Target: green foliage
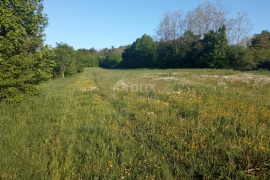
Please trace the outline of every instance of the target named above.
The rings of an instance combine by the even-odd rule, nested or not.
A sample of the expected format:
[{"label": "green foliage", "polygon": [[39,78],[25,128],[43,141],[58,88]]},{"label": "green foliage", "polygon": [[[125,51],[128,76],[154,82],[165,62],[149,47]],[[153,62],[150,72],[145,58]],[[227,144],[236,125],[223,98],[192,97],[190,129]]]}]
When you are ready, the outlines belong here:
[{"label": "green foliage", "polygon": [[[163,68],[213,68],[224,69],[226,68],[242,70],[259,69],[257,68],[270,69],[270,34],[268,31],[264,31],[260,34],[255,35],[250,46],[250,40],[247,40],[246,46],[240,45],[228,45],[228,41],[226,35],[226,28],[223,24],[216,32],[211,30],[202,37],[193,33],[190,31],[186,31],[182,36],[177,39],[165,42],[154,42],[150,36],[144,35],[136,40],[132,45],[126,46],[124,51],[120,53],[119,49],[114,48],[110,49],[106,48],[101,51],[101,56],[99,57],[100,67],[111,68],[115,67],[120,68],[150,68],[154,67]],[[115,51],[118,55],[122,53],[122,61],[109,58],[109,54],[113,55]]]},{"label": "green foliage", "polygon": [[174,53],[173,46],[171,44],[163,42],[159,42],[161,43],[158,43],[157,49],[157,53],[156,66],[162,68],[162,67],[166,68],[170,68],[174,67],[173,65],[174,63],[170,61],[172,61],[172,57]]},{"label": "green foliage", "polygon": [[230,65],[226,57],[226,51],[228,40],[227,42],[226,33],[226,28],[224,24],[217,32],[212,31],[212,30],[208,33],[203,36],[205,37],[201,40],[202,46],[202,53],[199,61],[198,62],[198,66],[202,68],[226,68]]},{"label": "green foliage", "polygon": [[61,78],[64,78],[66,76],[71,76],[77,73],[82,72],[83,72],[84,65],[85,65],[83,60],[80,55],[78,56],[76,51],[73,48],[73,47],[65,43],[57,43],[57,46],[54,51],[55,51],[55,57],[53,58],[56,64],[54,71],[57,76],[61,76]]},{"label": "green foliage", "polygon": [[140,38],[139,38],[130,46],[126,48],[122,55],[123,60],[120,66],[130,68],[136,68],[155,67],[156,65],[156,58],[157,54],[156,53],[157,45],[150,36],[149,36],[145,34]]},{"label": "green foliage", "polygon": [[248,49],[243,46],[239,45],[232,45],[228,46],[226,54],[227,54],[227,58],[229,62],[229,67],[233,69],[244,70],[248,69],[252,69],[255,66],[252,60],[252,56],[251,56],[249,51],[248,50]]},{"label": "green foliage", "polygon": [[100,66],[106,68],[113,68],[117,67],[122,60],[121,54],[115,53],[116,52],[111,52],[107,57],[102,59],[101,57],[100,61],[101,59],[100,64]]},{"label": "green foliage", "polygon": [[196,68],[196,63],[198,60],[198,54],[201,50],[200,45],[201,45],[200,40],[200,35],[196,35],[190,31],[186,31],[183,36],[170,43],[158,43],[160,44],[164,44],[170,49],[170,53],[166,53],[166,51],[161,54],[158,55],[161,56],[160,60],[164,54],[166,54],[165,64],[164,68]]},{"label": "green foliage", "polygon": [[91,50],[83,49],[78,49],[77,51],[77,55],[78,59],[82,64],[83,67],[98,67],[99,65],[99,56],[98,51],[97,51],[93,48],[89,49]]},{"label": "green foliage", "polygon": [[97,49],[96,51],[94,47],[93,47],[88,51],[92,54],[97,54],[98,53]]},{"label": "green foliage", "polygon": [[51,49],[48,47],[43,47],[43,39],[44,35],[43,32],[48,23],[47,15],[42,14],[43,8],[42,0],[20,1],[22,0],[6,0],[0,2],[0,77],[0,100],[4,100],[9,102],[16,103],[22,100],[25,94],[38,94],[40,90],[37,85],[43,82],[48,81],[51,77],[51,73],[54,63],[49,59],[52,55]]},{"label": "green foliage", "polygon": [[255,35],[252,41],[252,45],[249,49],[254,58],[255,63],[256,63],[258,68],[263,68],[270,70],[270,32],[268,31],[262,31],[262,33],[258,34]]},{"label": "green foliage", "polygon": [[[122,54],[127,48],[127,46],[120,46],[119,48],[115,48],[113,45],[111,49],[106,48],[101,50],[98,55],[99,61],[99,65],[100,67],[109,68],[117,68],[121,67],[122,59]],[[124,65],[123,67],[125,67]]]}]

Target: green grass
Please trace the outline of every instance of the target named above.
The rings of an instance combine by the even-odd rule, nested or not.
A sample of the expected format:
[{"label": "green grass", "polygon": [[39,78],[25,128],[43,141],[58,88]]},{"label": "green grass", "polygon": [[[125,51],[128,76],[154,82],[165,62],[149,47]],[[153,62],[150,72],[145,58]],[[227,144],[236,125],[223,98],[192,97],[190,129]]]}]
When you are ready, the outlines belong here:
[{"label": "green grass", "polygon": [[[135,70],[109,70],[98,68],[85,68],[85,72],[68,78],[55,80],[41,86],[42,92],[39,96],[26,97],[17,107],[1,102],[0,107],[0,179],[265,179],[269,178],[270,148],[269,142],[270,136],[269,128],[270,122],[270,73],[265,71],[249,72],[244,72],[224,70],[197,69],[183,70],[178,69],[158,70],[139,69]],[[155,85],[155,91],[146,92],[114,91],[112,86],[121,80],[130,86],[134,84],[150,84]]]}]

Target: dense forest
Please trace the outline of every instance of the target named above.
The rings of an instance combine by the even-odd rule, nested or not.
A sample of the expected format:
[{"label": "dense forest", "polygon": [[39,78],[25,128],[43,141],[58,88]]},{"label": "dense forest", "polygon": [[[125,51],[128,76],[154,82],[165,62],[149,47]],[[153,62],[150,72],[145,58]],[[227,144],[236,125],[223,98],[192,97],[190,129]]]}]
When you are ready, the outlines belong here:
[{"label": "dense forest", "polygon": [[155,36],[144,35],[131,44],[117,48],[114,47],[97,50],[95,48],[87,49],[80,49],[76,50],[68,44],[60,42],[56,44],[55,49],[48,45],[44,45],[44,31],[48,24],[47,14],[43,14],[43,0],[24,1],[18,0],[7,0],[0,3],[0,99],[9,102],[16,103],[22,100],[25,94],[29,94],[34,95],[40,92],[38,85],[51,79],[62,78],[83,72],[84,67],[125,68],[224,68],[241,70],[270,69],[270,34],[268,30],[263,31],[259,34],[251,35],[252,25],[247,12],[238,12],[235,18],[229,18],[230,10],[223,5],[221,1],[214,4],[207,1],[201,4],[195,9],[185,13],[182,8],[172,12],[166,12],[157,26]]}]

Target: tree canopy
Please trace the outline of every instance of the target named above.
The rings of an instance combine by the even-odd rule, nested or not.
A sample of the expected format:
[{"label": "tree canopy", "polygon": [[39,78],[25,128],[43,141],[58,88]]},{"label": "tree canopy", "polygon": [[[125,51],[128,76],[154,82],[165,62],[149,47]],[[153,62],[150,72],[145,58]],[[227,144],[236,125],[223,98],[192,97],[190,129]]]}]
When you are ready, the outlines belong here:
[{"label": "tree canopy", "polygon": [[129,68],[135,68],[154,67],[155,65],[156,55],[156,51],[157,45],[152,38],[148,35],[144,34],[141,38],[139,38],[130,46],[123,52],[122,56],[123,60],[121,66]]},{"label": "tree canopy", "polygon": [[43,46],[44,29],[48,24],[48,19],[46,14],[42,14],[43,8],[43,0],[37,0],[25,1],[17,0],[7,0],[3,1],[0,1],[0,72],[0,100],[5,100],[9,102],[17,103],[23,98],[24,94],[35,94],[39,93],[39,89],[37,85],[42,82],[49,80],[52,75],[52,70],[55,63],[49,59],[52,55],[51,50],[48,46]]}]

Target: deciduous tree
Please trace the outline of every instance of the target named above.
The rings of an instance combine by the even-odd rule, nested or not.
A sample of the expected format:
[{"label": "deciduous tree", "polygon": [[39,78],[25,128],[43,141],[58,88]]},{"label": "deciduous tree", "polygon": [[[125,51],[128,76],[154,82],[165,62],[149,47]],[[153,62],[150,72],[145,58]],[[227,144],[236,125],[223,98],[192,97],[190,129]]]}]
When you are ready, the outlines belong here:
[{"label": "deciduous tree", "polygon": [[230,21],[228,23],[229,30],[228,33],[229,40],[231,44],[235,44],[240,45],[244,38],[250,35],[250,34],[253,29],[253,25],[249,17],[247,12],[238,12],[236,18],[234,19],[230,19]]},{"label": "deciduous tree", "polygon": [[74,49],[72,47],[65,43],[57,43],[57,46],[54,51],[55,51],[55,56],[54,60],[56,64],[55,71],[58,75],[59,73],[62,79],[63,78],[65,77],[65,74],[70,75],[72,75],[78,72],[80,72],[82,71],[80,66],[81,66],[78,61],[79,60]]},{"label": "deciduous tree", "polygon": [[137,39],[131,46],[126,49],[122,55],[123,60],[122,65],[127,67],[130,68],[138,68],[153,67],[157,64],[155,64],[156,56],[156,51],[157,45],[150,36],[149,36],[145,34],[142,37]]}]

